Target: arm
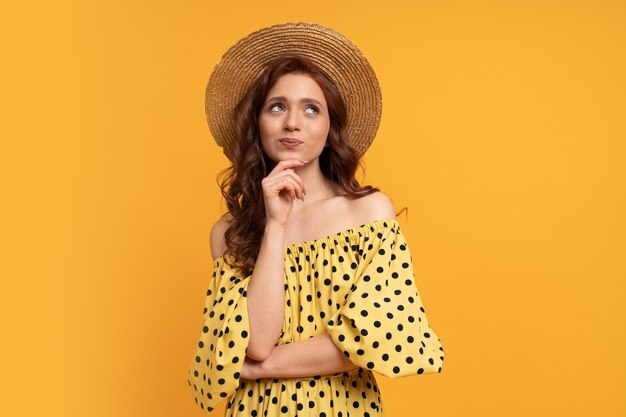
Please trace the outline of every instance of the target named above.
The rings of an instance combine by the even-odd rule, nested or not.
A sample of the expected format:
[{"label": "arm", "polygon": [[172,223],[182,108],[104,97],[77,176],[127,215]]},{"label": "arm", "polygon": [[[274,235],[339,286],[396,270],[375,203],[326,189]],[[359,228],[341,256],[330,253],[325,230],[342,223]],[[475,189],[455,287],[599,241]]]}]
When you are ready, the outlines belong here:
[{"label": "arm", "polygon": [[[279,336],[284,318],[284,255],[283,251],[284,235],[284,226],[267,222],[259,253],[247,290],[247,300],[250,336],[246,356],[258,361],[263,361],[268,357]],[[225,215],[213,227],[210,234],[212,255],[214,259],[223,255],[226,250],[224,234],[233,216]]]},{"label": "arm", "polygon": [[328,374],[359,368],[350,361],[334,343],[327,332],[306,340],[275,346],[270,355],[265,361],[247,363],[242,373],[242,378],[252,379],[259,378],[278,378],[303,377]]},{"label": "arm", "polygon": [[247,291],[247,299],[250,334],[248,349],[246,355],[253,359],[262,361],[268,358],[279,337],[284,319],[285,291],[284,286],[284,226],[279,224],[267,223],[265,229],[260,248],[259,253]]}]

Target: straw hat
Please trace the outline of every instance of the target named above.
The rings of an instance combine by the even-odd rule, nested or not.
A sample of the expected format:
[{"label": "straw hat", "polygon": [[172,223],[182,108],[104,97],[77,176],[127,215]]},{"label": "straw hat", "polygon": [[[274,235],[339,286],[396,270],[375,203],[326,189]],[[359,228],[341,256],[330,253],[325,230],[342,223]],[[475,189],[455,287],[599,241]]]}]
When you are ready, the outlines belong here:
[{"label": "straw hat", "polygon": [[318,24],[302,22],[293,22],[266,27],[249,34],[230,47],[216,65],[208,81],[205,96],[205,109],[207,121],[211,132],[218,145],[224,148],[224,154],[231,159],[232,143],[236,140],[234,110],[238,102],[274,58],[287,53],[298,54],[312,61],[338,88],[347,108],[347,134],[349,142],[359,157],[363,155],[373,140],[379,125],[382,109],[382,99],[379,84],[375,74],[367,60],[356,46],[341,34],[327,27]]}]

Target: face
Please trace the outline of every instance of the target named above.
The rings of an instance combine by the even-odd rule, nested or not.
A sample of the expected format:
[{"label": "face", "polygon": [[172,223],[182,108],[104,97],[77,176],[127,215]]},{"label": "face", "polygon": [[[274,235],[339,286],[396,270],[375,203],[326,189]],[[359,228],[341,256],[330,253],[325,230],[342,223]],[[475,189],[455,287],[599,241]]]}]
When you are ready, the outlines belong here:
[{"label": "face", "polygon": [[290,73],[280,77],[269,92],[259,115],[258,121],[261,139],[265,153],[276,162],[287,159],[298,159],[312,161],[319,157],[325,147],[330,127],[330,120],[326,100],[322,90],[315,80],[306,74]]}]

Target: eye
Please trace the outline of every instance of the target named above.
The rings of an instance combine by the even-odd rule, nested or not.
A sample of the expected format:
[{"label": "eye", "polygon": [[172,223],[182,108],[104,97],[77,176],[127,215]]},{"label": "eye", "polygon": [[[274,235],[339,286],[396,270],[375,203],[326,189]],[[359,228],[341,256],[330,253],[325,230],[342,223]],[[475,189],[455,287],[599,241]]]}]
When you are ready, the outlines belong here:
[{"label": "eye", "polygon": [[284,110],[284,106],[280,103],[274,103],[269,106],[269,110],[270,112]]},{"label": "eye", "polygon": [[305,111],[306,111],[313,114],[318,114],[319,112],[319,110],[317,106],[313,105],[310,105],[306,107]]}]

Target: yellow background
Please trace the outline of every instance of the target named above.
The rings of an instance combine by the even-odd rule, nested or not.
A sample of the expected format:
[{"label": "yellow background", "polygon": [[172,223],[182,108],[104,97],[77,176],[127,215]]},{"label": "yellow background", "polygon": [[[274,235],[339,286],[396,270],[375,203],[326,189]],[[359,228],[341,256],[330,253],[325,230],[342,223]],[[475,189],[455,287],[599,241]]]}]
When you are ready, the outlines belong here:
[{"label": "yellow background", "polygon": [[[2,341],[2,416],[203,416],[185,380],[200,329],[204,295],[212,272],[208,231],[223,209],[215,174],[228,163],[211,137],[204,118],[204,89],[211,69],[228,46],[251,31],[270,24],[300,20],[317,22],[334,28],[358,44],[377,72],[383,92],[383,117],[378,135],[365,158],[367,170],[363,182],[380,187],[399,208],[409,206],[409,214],[400,218],[413,255],[417,285],[446,354],[443,372],[393,380],[378,375],[386,416],[626,416],[625,306],[626,250],[626,3],[622,1],[348,1],[276,2],[108,1],[5,4],[0,32],[3,40],[2,169],[3,186]],[[213,415],[222,415],[225,401]]]}]

